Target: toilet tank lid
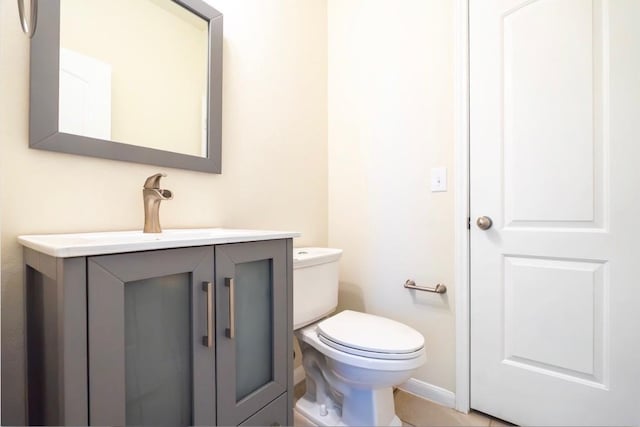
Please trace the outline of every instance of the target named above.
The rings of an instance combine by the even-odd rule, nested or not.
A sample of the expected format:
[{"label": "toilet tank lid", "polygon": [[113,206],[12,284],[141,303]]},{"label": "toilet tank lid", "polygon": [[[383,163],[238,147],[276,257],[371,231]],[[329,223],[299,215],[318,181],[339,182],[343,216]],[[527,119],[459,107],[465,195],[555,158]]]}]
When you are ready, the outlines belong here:
[{"label": "toilet tank lid", "polygon": [[299,248],[294,248],[293,253],[293,264],[294,268],[301,268],[337,261],[339,260],[343,251],[341,249],[313,247],[301,247]]}]

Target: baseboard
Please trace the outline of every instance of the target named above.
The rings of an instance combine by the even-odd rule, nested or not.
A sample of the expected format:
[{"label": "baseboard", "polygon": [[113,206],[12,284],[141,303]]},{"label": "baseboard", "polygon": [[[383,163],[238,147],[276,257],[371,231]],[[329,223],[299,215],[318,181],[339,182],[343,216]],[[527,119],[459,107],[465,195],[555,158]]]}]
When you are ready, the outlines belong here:
[{"label": "baseboard", "polygon": [[454,408],[455,404],[455,393],[440,387],[412,378],[397,387],[404,391],[449,408]]},{"label": "baseboard", "polygon": [[296,385],[305,380],[305,372],[302,364],[294,369],[294,385]]}]

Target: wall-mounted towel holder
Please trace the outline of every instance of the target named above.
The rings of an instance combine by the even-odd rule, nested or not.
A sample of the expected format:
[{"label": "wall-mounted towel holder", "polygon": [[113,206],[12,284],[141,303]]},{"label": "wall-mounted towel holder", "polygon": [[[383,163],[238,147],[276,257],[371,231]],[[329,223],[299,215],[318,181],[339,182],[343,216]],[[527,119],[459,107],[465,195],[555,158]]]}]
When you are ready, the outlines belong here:
[{"label": "wall-mounted towel holder", "polygon": [[439,283],[434,287],[430,287],[420,286],[416,285],[415,281],[408,279],[403,286],[406,288],[435,293],[442,294],[446,293],[447,289],[445,285]]}]

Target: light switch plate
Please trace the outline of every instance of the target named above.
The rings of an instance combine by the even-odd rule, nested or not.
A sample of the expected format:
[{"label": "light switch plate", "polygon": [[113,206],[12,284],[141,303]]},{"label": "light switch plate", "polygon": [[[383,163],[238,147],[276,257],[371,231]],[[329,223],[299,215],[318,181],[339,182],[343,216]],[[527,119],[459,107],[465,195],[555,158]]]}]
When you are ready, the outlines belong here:
[{"label": "light switch plate", "polygon": [[447,191],[447,169],[444,167],[439,167],[437,168],[432,168],[431,173],[431,192],[443,192]]}]

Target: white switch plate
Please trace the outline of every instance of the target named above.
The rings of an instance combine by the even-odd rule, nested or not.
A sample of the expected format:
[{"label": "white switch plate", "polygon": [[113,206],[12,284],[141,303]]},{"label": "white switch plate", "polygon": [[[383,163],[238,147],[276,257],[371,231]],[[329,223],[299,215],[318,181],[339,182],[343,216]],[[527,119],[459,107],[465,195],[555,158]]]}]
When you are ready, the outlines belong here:
[{"label": "white switch plate", "polygon": [[447,169],[444,167],[439,167],[437,168],[432,168],[431,173],[431,192],[447,192]]}]

